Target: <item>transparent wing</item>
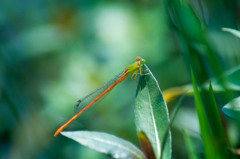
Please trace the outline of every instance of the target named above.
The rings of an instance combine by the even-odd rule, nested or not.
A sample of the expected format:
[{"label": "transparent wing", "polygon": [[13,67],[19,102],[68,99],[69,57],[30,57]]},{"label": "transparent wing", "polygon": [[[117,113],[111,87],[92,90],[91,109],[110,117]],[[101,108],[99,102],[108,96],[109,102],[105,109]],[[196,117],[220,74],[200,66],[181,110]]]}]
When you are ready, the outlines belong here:
[{"label": "transparent wing", "polygon": [[83,109],[83,108],[89,104],[100,95],[107,89],[112,85],[121,77],[124,75],[124,72],[121,72],[112,79],[99,88],[95,90],[86,96],[79,100],[78,101],[74,109],[75,113],[77,113]]}]

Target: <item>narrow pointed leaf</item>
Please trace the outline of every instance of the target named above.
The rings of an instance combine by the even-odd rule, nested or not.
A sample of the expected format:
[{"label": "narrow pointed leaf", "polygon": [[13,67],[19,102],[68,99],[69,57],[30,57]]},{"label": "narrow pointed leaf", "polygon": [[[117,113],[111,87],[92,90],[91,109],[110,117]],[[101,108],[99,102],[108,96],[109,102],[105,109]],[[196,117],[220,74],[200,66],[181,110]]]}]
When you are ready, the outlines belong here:
[{"label": "narrow pointed leaf", "polygon": [[194,143],[193,143],[191,138],[188,133],[184,130],[183,133],[185,143],[189,159],[198,159],[197,152],[196,154],[196,149]]},{"label": "narrow pointed leaf", "polygon": [[145,157],[143,153],[135,146],[131,143],[116,136],[105,133],[100,132],[80,131],[66,131],[61,133],[62,135],[67,137],[85,146],[110,156],[110,157],[115,158],[123,158],[140,159],[144,159]]},{"label": "narrow pointed leaf", "polygon": [[[169,121],[169,117],[167,107],[159,86],[158,83],[155,78],[151,72],[152,71],[148,71],[147,74],[149,75],[140,76],[139,83],[139,87],[137,93],[135,111],[135,121],[138,133],[139,132],[144,132],[151,143],[155,154],[157,159],[159,159],[162,154],[164,159],[168,159],[171,158],[171,138],[170,131],[168,131],[168,133],[166,143],[162,153],[161,151],[161,147],[164,140],[165,133],[168,129]],[[145,66],[144,66],[143,70],[147,69],[150,70]]]},{"label": "narrow pointed leaf", "polygon": [[201,98],[195,78],[193,72],[191,71],[192,82],[193,86],[194,94],[195,103],[198,116],[200,128],[202,138],[205,150],[206,157],[207,159],[218,158],[218,157],[214,155],[216,155],[214,146],[213,142],[209,125],[206,113],[204,109],[203,102]]},{"label": "narrow pointed leaf", "polygon": [[222,111],[228,116],[232,118],[240,120],[240,97],[238,97],[232,100],[224,106],[223,105]]},{"label": "narrow pointed leaf", "polygon": [[220,155],[222,159],[229,158],[233,158],[230,153],[226,153],[228,152],[227,141],[228,143],[222,124],[221,119],[217,105],[215,99],[212,87],[210,81],[209,88],[209,92],[207,92],[203,91],[202,94],[203,94],[202,98],[204,102],[206,114],[207,114],[208,118],[209,128],[210,126],[213,141],[215,145],[214,148],[215,146],[216,153]]},{"label": "narrow pointed leaf", "polygon": [[200,125],[200,128],[206,153],[206,158],[216,158],[221,159],[234,158],[231,153],[228,153],[227,142],[226,136],[224,132],[219,113],[218,109],[213,92],[213,90],[210,82],[209,87],[209,92],[203,90],[201,93],[202,96],[200,96],[195,79],[193,74],[192,72],[192,77],[194,92],[195,101]]}]

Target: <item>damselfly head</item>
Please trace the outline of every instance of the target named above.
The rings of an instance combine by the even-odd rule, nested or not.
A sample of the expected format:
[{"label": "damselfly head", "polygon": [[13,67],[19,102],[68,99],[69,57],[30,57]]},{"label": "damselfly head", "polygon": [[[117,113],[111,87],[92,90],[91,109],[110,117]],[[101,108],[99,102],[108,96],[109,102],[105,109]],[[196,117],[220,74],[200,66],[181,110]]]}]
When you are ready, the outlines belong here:
[{"label": "damselfly head", "polygon": [[146,60],[140,57],[138,57],[137,56],[136,61],[138,61],[141,63],[139,64],[143,64],[142,65],[146,63]]}]

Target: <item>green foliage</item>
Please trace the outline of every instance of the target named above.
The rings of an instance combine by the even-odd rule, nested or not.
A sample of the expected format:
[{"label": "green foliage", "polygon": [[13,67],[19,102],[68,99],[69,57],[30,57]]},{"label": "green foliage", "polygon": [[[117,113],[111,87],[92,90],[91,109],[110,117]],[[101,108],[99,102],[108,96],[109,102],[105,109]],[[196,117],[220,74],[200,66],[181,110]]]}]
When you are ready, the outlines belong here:
[{"label": "green foliage", "polygon": [[[155,78],[149,70],[149,75],[141,76],[139,82],[140,87],[138,88],[136,100],[135,113],[135,121],[138,133],[139,132],[144,132],[148,138],[151,143],[157,159],[159,159],[162,154],[164,159],[165,158],[171,158],[171,138],[170,131],[167,137],[168,138],[163,152],[161,152],[162,141],[164,140],[164,135],[167,130],[169,121],[168,112],[165,101],[162,94],[159,86]],[[145,69],[149,69],[147,68],[142,68]]]},{"label": "green foliage", "polygon": [[[217,77],[213,77],[201,85],[201,86],[204,90],[208,90],[210,82],[211,81],[213,92],[220,93],[225,92],[226,96],[232,95],[230,91],[239,91],[240,89],[240,84],[239,80],[240,74],[240,67],[238,67],[231,70],[224,72],[221,76]],[[168,89],[163,92],[165,100],[168,102],[181,95],[185,93],[187,95],[193,95],[193,89],[191,84],[187,84],[187,85],[175,87]]]},{"label": "green foliage", "polygon": [[136,147],[134,145],[127,141],[112,135],[105,133],[99,132],[79,131],[70,131],[68,132],[66,131],[61,133],[62,135],[67,137],[83,145],[100,152],[105,154],[111,157],[112,158],[124,158],[141,159],[145,158],[144,154]]},{"label": "green foliage", "polygon": [[192,73],[192,78],[194,93],[195,102],[198,115],[201,132],[206,154],[206,158],[211,158],[215,157],[224,159],[228,158],[232,158],[232,155],[228,152],[226,136],[225,136],[221,121],[217,107],[212,88],[211,83],[209,86],[209,93],[204,91],[202,93],[203,97],[203,101],[198,88],[193,72]]},{"label": "green foliage", "polygon": [[219,76],[222,71],[220,64],[209,43],[208,38],[208,34],[203,23],[195,11],[191,6],[190,2],[183,0],[184,1],[173,0],[169,5],[169,7],[174,14],[174,18],[172,22],[173,24],[179,32],[184,42],[184,52],[188,53],[183,55],[189,65],[187,66],[192,66],[192,68],[197,75],[198,80],[201,84],[208,79],[209,73]]},{"label": "green foliage", "polygon": [[240,31],[234,29],[228,28],[222,28],[222,30],[230,33],[234,35],[239,38],[240,38]]},{"label": "green foliage", "polygon": [[209,124],[211,129],[213,141],[214,142],[217,153],[223,158],[232,158],[232,156],[231,155],[227,153],[228,149],[227,144],[228,142],[224,131],[223,128],[217,105],[215,99],[212,87],[210,82],[209,87],[209,93],[205,94],[207,95],[207,99],[205,95],[205,99],[204,97],[205,103],[206,112],[208,115]]},{"label": "green foliage", "polygon": [[216,157],[216,158],[221,157],[218,153],[215,153],[215,149],[213,141],[211,134],[211,131],[208,122],[206,113],[204,109],[203,102],[201,98],[195,78],[193,72],[191,72],[192,78],[192,80],[194,92],[195,103],[198,116],[200,126],[201,134],[203,140],[206,156],[207,159],[210,159]]},{"label": "green foliage", "polygon": [[240,120],[240,97],[238,97],[234,99],[230,101],[230,102],[223,106],[222,111],[228,116],[232,118]]},{"label": "green foliage", "polygon": [[196,148],[189,134],[185,131],[183,131],[184,139],[186,147],[188,154],[188,158],[191,159],[198,159],[197,153],[196,152]]}]

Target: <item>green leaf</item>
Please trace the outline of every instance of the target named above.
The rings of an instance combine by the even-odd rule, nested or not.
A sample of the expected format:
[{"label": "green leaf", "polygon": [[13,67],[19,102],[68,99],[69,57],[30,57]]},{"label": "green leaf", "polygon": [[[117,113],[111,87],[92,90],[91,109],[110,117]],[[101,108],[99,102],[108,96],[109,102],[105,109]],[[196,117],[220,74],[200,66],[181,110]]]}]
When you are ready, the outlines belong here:
[{"label": "green leaf", "polygon": [[234,99],[230,101],[230,102],[223,106],[222,111],[228,116],[232,118],[240,120],[240,97],[238,97]]},{"label": "green leaf", "polygon": [[185,96],[185,94],[183,94],[180,98],[177,103],[174,107],[174,109],[173,109],[170,117],[170,121],[167,128],[164,133],[163,141],[162,142],[161,141],[162,145],[161,151],[163,151],[167,142],[168,137],[170,128],[172,125],[178,111]]},{"label": "green leaf", "polygon": [[[225,86],[227,89],[239,91],[240,89],[240,67],[237,67],[235,68],[225,72],[221,77],[217,78],[213,78],[211,79],[214,92],[215,90],[219,91],[223,91],[223,86],[222,86],[220,81],[224,81]],[[205,86],[209,85],[209,83],[208,81],[205,85]]]},{"label": "green leaf", "polygon": [[230,153],[228,153],[227,142],[226,136],[225,136],[220,117],[213,92],[213,90],[211,86],[211,82],[209,85],[209,92],[207,92],[203,90],[202,93],[202,98],[200,95],[195,78],[193,74],[193,72],[191,72],[192,76],[192,81],[193,85],[195,102],[200,126],[201,133],[204,145],[206,154],[206,158],[209,159],[215,158],[222,159],[234,158],[234,156]]},{"label": "green leaf", "polygon": [[[226,91],[225,88],[235,91],[240,91],[240,67],[237,67],[233,69],[225,72],[223,75],[218,78],[212,78],[208,81],[206,82],[202,85],[204,89],[208,89],[209,85],[209,81],[211,81],[213,92],[222,92]],[[193,94],[193,90],[192,85],[188,84],[183,86],[170,88],[168,89],[163,91],[163,94],[166,101],[168,102],[174,99],[179,96],[185,92],[186,92],[186,95],[191,95]],[[222,86],[222,82],[220,81],[224,81],[224,87]]]},{"label": "green leaf", "polygon": [[126,158],[137,159],[141,159],[145,158],[144,154],[135,146],[131,143],[127,141],[110,134],[100,132],[80,131],[64,131],[66,132],[61,132],[62,135],[67,137],[85,146],[110,156],[110,157],[115,158]]},{"label": "green leaf", "polygon": [[[137,132],[144,132],[151,143],[155,154],[157,159],[159,159],[162,154],[163,158],[166,159],[171,158],[171,139],[170,130],[168,133],[167,137],[167,141],[163,152],[161,152],[161,149],[162,143],[164,139],[165,133],[168,129],[169,121],[169,117],[167,107],[157,81],[151,72],[152,71],[148,71],[147,74],[149,75],[140,76],[139,82],[139,86],[140,86],[137,91],[136,103],[135,110],[135,121],[137,129]],[[147,66],[144,66],[144,70],[148,69]]]},{"label": "green leaf", "polygon": [[205,103],[206,109],[205,109],[208,116],[208,119],[212,134],[212,137],[215,144],[215,148],[217,153],[222,157],[220,158],[234,158],[228,155],[232,155],[226,153],[228,148],[227,147],[227,141],[226,136],[224,132],[220,116],[217,105],[215,99],[212,87],[210,82],[209,87],[209,92],[206,92],[203,99],[204,99]]},{"label": "green leaf", "polygon": [[191,69],[192,85],[193,83],[194,96],[196,108],[198,116],[200,128],[201,134],[202,137],[205,150],[206,157],[207,159],[218,158],[217,154],[215,157],[215,150],[213,142],[211,135],[210,127],[209,126],[207,117],[206,113],[204,109],[203,102],[201,98],[200,93],[198,89],[198,87],[194,76],[192,71]]},{"label": "green leaf", "polygon": [[186,146],[186,147],[188,154],[189,159],[198,159],[198,157],[196,151],[195,145],[193,143],[191,138],[188,133],[184,130],[183,133],[184,139]]},{"label": "green leaf", "polygon": [[209,36],[205,24],[201,20],[197,12],[190,1],[186,0],[173,0],[169,1],[165,0],[169,5],[166,11],[172,21],[173,26],[175,26],[176,31],[179,33],[181,41],[182,47],[184,50],[183,56],[186,61],[192,68],[196,74],[196,76],[200,84],[204,82],[209,78],[209,74],[218,75],[222,74],[222,66],[220,63],[209,42]]},{"label": "green leaf", "polygon": [[230,33],[234,35],[239,38],[240,38],[240,31],[234,29],[228,28],[222,28],[222,30]]}]

